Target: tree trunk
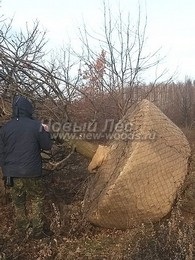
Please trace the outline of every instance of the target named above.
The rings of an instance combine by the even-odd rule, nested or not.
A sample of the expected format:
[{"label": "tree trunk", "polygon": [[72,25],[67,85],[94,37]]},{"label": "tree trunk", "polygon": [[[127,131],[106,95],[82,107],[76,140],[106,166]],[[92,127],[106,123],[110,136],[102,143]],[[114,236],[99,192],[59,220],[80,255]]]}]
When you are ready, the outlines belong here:
[{"label": "tree trunk", "polygon": [[72,147],[72,149],[73,149],[77,150],[75,151],[87,158],[92,159],[92,158],[94,155],[98,147],[98,144],[92,143],[84,140],[78,139],[68,139],[70,140],[65,140],[66,144]]}]

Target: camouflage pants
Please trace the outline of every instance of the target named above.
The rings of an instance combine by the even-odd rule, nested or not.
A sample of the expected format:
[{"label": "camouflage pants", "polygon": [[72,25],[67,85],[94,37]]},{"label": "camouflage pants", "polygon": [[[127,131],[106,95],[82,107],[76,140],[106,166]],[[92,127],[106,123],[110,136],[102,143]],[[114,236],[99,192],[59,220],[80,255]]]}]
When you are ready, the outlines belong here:
[{"label": "camouflage pants", "polygon": [[33,230],[38,232],[42,230],[43,228],[43,210],[44,196],[42,179],[40,178],[14,178],[14,185],[11,189],[10,191],[15,212],[16,228],[19,230],[26,230],[29,226],[31,222],[32,226]]}]

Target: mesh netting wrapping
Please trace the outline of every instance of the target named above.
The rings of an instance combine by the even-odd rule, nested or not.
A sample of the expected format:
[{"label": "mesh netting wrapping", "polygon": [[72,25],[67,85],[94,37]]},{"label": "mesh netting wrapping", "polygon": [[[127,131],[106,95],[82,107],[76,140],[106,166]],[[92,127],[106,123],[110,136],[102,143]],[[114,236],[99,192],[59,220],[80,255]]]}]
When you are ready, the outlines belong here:
[{"label": "mesh netting wrapping", "polygon": [[[128,111],[119,124],[125,126],[130,124],[131,128],[124,136],[124,128],[121,134],[121,138],[113,139],[108,148],[100,145],[89,166],[90,169],[99,167],[94,175],[91,174],[84,200],[84,213],[88,221],[96,225],[108,228],[126,229],[144,222],[157,221],[169,213],[176,198],[178,192],[187,174],[188,166],[188,159],[190,155],[190,147],[188,142],[182,131],[152,103],[147,100],[144,100],[138,104],[133,112]],[[119,136],[118,132],[113,134],[113,137]]]}]

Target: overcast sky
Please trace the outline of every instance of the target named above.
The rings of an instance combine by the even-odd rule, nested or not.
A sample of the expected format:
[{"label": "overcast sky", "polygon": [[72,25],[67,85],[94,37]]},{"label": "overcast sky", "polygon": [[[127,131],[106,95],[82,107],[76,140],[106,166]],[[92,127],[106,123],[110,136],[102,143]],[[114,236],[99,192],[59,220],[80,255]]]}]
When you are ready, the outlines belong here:
[{"label": "overcast sky", "polygon": [[[118,11],[120,5],[121,11],[125,13],[129,12],[132,17],[138,12],[138,3],[141,7],[141,12],[144,20],[147,13],[147,36],[148,40],[147,44],[150,50],[154,50],[161,48],[161,55],[166,57],[164,65],[169,69],[171,74],[177,70],[177,80],[184,81],[186,76],[195,79],[195,19],[194,15],[195,9],[195,0],[110,0],[110,4],[113,14]],[[1,0],[1,13],[8,17],[14,17],[13,23],[16,28],[20,28],[24,27],[26,22],[30,23],[38,18],[40,23],[48,32],[48,37],[50,42],[50,46],[57,48],[63,44],[68,44],[70,40],[75,41],[78,36],[78,29],[82,24],[84,19],[87,26],[98,32],[103,22],[103,0],[15,0]]]}]

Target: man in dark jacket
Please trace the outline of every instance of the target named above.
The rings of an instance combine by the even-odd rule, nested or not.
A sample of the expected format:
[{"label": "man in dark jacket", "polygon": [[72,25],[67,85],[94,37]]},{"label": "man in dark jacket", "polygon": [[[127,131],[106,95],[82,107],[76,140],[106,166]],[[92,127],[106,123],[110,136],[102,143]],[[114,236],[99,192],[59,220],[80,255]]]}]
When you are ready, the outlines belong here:
[{"label": "man in dark jacket", "polygon": [[[42,178],[42,169],[41,150],[50,150],[52,145],[50,135],[45,126],[40,123],[39,121],[32,118],[33,110],[32,104],[25,98],[21,96],[14,97],[13,106],[13,118],[0,129],[0,163],[5,181],[12,182],[7,185],[11,185],[10,191],[15,211],[16,225],[18,231],[24,233],[29,226],[30,221],[33,229],[33,237],[38,238],[44,237],[46,235],[43,224],[42,212],[44,197]],[[26,198],[29,198],[31,202],[31,210],[27,210],[30,216],[28,220],[26,209]]]}]

